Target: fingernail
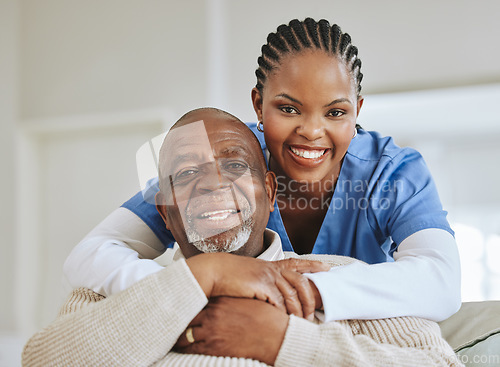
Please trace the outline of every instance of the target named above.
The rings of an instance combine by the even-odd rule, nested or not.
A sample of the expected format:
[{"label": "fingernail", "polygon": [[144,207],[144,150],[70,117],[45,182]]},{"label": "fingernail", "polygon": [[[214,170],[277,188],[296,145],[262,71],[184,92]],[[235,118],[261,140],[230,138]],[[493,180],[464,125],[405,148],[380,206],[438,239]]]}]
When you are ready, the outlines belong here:
[{"label": "fingernail", "polygon": [[314,313],[309,314],[306,318],[307,320],[312,322],[313,320],[314,322]]}]

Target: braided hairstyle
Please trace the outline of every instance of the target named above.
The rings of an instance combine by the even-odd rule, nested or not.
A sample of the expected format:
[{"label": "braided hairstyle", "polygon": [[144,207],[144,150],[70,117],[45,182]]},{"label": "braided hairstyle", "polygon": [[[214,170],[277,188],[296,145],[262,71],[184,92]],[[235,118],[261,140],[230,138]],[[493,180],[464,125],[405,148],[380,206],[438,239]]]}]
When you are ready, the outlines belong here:
[{"label": "braided hairstyle", "polygon": [[288,25],[283,24],[278,27],[276,33],[270,33],[267,38],[267,44],[262,46],[262,54],[258,59],[258,68],[255,73],[257,78],[256,87],[262,97],[264,84],[268,75],[280,66],[280,60],[285,56],[289,54],[295,54],[307,49],[318,49],[335,56],[342,61],[351,75],[355,83],[357,96],[359,97],[361,89],[361,82],[363,75],[360,70],[361,68],[361,60],[357,57],[358,49],[352,45],[350,35],[342,32],[339,26],[335,24],[331,26],[328,21],[323,19],[318,22],[311,18],[307,18],[302,22],[296,19],[290,21]]}]

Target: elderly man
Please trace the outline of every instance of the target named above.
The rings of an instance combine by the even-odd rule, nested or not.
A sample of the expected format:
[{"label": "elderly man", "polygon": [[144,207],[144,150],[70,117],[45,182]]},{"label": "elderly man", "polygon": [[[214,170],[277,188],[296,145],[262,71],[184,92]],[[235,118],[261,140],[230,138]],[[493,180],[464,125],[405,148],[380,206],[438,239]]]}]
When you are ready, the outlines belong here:
[{"label": "elderly man", "polygon": [[[255,366],[263,364],[281,366],[379,365],[412,366],[461,365],[441,335],[436,323],[416,318],[332,322],[321,324],[298,317],[320,308],[320,299],[313,285],[298,272],[325,271],[324,264],[296,259],[286,264],[266,261],[298,256],[293,254],[283,254],[278,235],[264,228],[275,199],[276,183],[274,175],[266,170],[260,147],[251,131],[233,116],[215,109],[200,109],[185,115],[168,134],[160,154],[160,192],[156,198],[158,210],[179,244],[180,251],[165,269],[149,276],[122,292],[107,298],[86,289],[76,289],[63,308],[60,317],[29,340],[22,355],[25,366],[73,365],[134,366],[164,365],[189,366]],[[334,256],[315,256],[331,265],[344,265],[355,260]]]}]

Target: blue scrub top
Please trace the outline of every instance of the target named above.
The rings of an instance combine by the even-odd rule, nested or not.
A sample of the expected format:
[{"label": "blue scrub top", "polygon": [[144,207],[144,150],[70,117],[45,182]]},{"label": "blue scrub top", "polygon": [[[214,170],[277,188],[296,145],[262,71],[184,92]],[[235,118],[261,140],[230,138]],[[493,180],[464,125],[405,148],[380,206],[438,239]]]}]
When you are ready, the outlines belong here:
[{"label": "blue scrub top", "polygon": [[[332,199],[312,251],[313,254],[333,254],[353,257],[371,264],[389,261],[393,261],[392,254],[403,240],[415,232],[430,228],[439,228],[454,234],[446,218],[447,212],[443,210],[433,179],[421,155],[415,149],[398,147],[390,137],[382,137],[379,133],[359,129],[356,137],[352,139],[342,166]],[[138,193],[122,205],[136,214],[149,226],[165,246],[171,247],[175,241],[153,204],[144,199],[142,191]],[[281,236],[283,251],[294,251],[284,227],[276,202],[275,210],[271,212],[267,227],[275,231]],[[266,149],[263,133],[257,131],[255,122],[248,125],[260,141],[264,154]],[[157,180],[148,191],[147,195],[153,195],[159,190]]]}]

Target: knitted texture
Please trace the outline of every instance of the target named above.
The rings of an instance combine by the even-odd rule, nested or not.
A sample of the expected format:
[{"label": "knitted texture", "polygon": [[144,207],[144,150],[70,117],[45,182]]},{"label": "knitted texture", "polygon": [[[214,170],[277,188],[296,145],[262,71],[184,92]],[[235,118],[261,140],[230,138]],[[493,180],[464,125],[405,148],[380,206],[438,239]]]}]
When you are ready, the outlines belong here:
[{"label": "knitted texture", "polygon": [[[207,303],[206,297],[183,259],[168,266],[163,270],[147,277],[125,291],[107,298],[86,289],[76,289],[61,310],[61,315],[50,325],[33,336],[26,345],[23,352],[23,366],[29,366],[168,366],[222,366],[226,367],[267,366],[260,362],[249,359],[180,354],[169,351],[194,317],[200,312]],[[436,323],[412,317],[372,320],[353,320],[318,324],[291,315],[288,326],[275,366],[332,366],[462,366],[451,348],[440,335],[440,330]],[[353,260],[336,256],[312,256],[334,265],[341,265]]]},{"label": "knitted texture", "polygon": [[86,288],[78,288],[73,291],[68,298],[68,299],[59,312],[59,316],[73,313],[80,310],[85,306],[91,303],[94,303],[103,300],[105,297]]},{"label": "knitted texture", "polygon": [[439,327],[433,322],[421,319],[408,317],[377,320],[356,320],[333,322],[317,325],[291,315],[289,324],[284,341],[276,361],[275,366],[373,366],[463,366],[450,347],[440,335]]},{"label": "knitted texture", "polygon": [[76,289],[62,311],[73,310],[77,311],[60,316],[50,325],[33,336],[25,346],[22,357],[23,366],[135,366],[148,366],[160,360],[172,348],[180,334],[184,331],[191,320],[201,311],[208,301],[184,260],[180,260],[161,271],[145,278],[126,290],[106,299],[88,290]]}]

